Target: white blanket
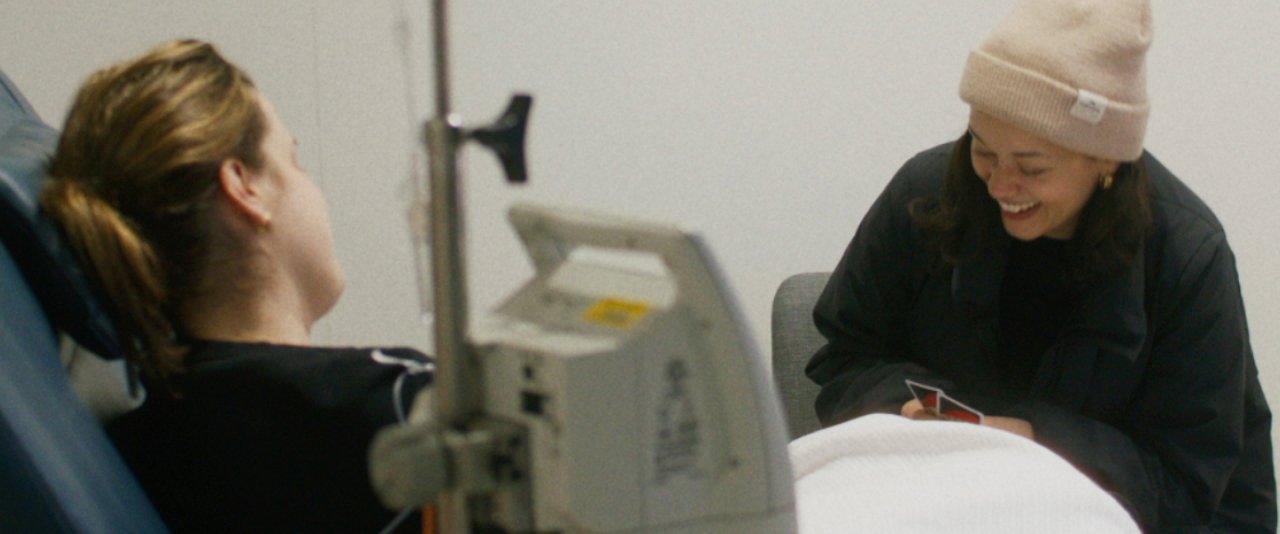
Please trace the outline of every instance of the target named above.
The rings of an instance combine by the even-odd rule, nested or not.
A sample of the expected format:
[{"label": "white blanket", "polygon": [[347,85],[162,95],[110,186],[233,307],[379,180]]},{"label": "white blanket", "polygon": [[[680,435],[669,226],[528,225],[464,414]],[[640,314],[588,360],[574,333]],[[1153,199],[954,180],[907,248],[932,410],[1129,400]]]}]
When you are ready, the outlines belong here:
[{"label": "white blanket", "polygon": [[1026,533],[1031,532],[1136,533],[1140,530],[1119,503],[1063,459],[1034,442],[1000,430],[959,422],[915,421],[892,415],[869,415],[798,438],[789,445],[795,479],[797,517],[801,533],[856,532],[889,533]]}]

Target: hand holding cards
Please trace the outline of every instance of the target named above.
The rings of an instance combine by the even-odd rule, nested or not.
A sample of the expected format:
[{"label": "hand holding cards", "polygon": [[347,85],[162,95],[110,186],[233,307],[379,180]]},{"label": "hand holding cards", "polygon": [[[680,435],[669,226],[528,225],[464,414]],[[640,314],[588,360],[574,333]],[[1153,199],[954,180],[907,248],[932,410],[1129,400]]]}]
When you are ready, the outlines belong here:
[{"label": "hand holding cards", "polygon": [[982,424],[984,417],[983,413],[964,404],[948,396],[942,389],[912,381],[907,378],[906,384],[913,395],[922,405],[924,409],[935,415],[945,419],[967,422],[975,424]]}]

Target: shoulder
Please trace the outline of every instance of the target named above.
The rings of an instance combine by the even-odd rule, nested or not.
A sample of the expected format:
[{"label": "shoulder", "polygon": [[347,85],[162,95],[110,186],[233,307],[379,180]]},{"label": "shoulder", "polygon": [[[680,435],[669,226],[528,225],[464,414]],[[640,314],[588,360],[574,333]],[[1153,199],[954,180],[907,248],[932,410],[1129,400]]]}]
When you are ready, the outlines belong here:
[{"label": "shoulder", "polygon": [[259,365],[273,367],[297,365],[308,366],[340,364],[364,365],[376,361],[379,354],[414,361],[430,361],[429,357],[413,348],[405,347],[348,347],[291,345],[286,344],[201,341],[193,344],[188,360],[193,366],[200,367]]},{"label": "shoulder", "polygon": [[1203,238],[1213,234],[1223,234],[1222,225],[1214,213],[1198,195],[1151,154],[1146,152],[1143,159],[1150,179],[1150,198],[1155,232],[1165,238],[1176,236]]},{"label": "shoulder", "polygon": [[888,224],[898,232],[905,232],[914,227],[909,214],[911,203],[918,199],[937,197],[942,190],[946,176],[949,162],[955,143],[945,143],[916,154],[903,163],[880,194],[867,213],[864,220],[878,221]]},{"label": "shoulder", "polygon": [[1153,228],[1146,247],[1149,259],[1154,256],[1166,282],[1175,282],[1185,274],[1193,274],[1202,271],[1209,262],[1230,255],[1224,228],[1212,210],[1194,191],[1149,153],[1145,153],[1143,158],[1150,180],[1150,198]]},{"label": "shoulder", "polygon": [[389,385],[403,374],[428,375],[434,370],[431,360],[419,351],[404,347],[323,347],[250,343],[203,342],[195,344],[188,358],[187,370],[182,379],[182,389],[197,393],[233,393],[239,396],[256,392],[261,395],[292,397],[322,404],[341,403]]},{"label": "shoulder", "polygon": [[942,189],[950,160],[956,144],[955,142],[948,142],[917,153],[903,164],[897,172],[886,190],[901,201],[908,202],[915,198],[937,194]]}]

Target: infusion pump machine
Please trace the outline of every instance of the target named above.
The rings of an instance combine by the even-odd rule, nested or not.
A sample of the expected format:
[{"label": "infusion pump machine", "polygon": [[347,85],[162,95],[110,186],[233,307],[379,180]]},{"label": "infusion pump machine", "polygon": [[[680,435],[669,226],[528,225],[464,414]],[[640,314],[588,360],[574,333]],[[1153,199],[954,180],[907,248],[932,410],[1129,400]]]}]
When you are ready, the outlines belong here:
[{"label": "infusion pump machine", "polygon": [[[535,276],[486,319],[478,322],[472,337],[483,382],[485,416],[513,437],[497,445],[501,460],[455,462],[504,471],[507,484],[495,484],[488,496],[494,525],[513,532],[582,532],[783,533],[796,531],[792,482],[785,429],[774,388],[719,271],[701,240],[671,227],[557,209],[518,204],[509,216],[535,267]],[[387,503],[406,506],[424,498],[423,482],[441,462],[411,437],[431,430],[417,413],[430,410],[416,406],[416,424],[380,435],[371,453],[375,483]]]}]

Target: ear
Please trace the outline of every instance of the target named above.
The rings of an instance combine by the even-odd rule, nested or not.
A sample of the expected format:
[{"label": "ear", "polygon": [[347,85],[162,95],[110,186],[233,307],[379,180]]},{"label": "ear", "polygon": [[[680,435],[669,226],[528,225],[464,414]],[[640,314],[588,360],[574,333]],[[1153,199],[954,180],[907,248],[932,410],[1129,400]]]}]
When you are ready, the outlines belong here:
[{"label": "ear", "polygon": [[219,167],[219,178],[221,190],[233,212],[247,218],[246,221],[255,227],[265,226],[270,222],[271,217],[267,195],[264,189],[267,181],[258,179],[253,174],[245,163],[235,158],[230,158],[223,161]]}]

